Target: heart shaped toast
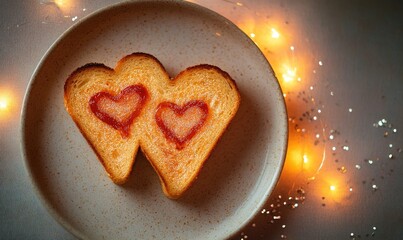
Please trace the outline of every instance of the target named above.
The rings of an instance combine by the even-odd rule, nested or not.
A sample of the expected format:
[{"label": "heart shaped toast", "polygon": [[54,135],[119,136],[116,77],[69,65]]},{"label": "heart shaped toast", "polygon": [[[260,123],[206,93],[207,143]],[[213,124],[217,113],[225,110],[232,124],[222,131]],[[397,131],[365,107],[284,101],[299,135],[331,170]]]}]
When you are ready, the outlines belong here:
[{"label": "heart shaped toast", "polygon": [[188,68],[182,72],[174,79],[170,79],[162,64],[153,56],[142,53],[135,53],[125,57],[119,61],[114,70],[101,64],[88,64],[74,71],[66,81],[64,88],[64,100],[66,109],[82,133],[94,150],[112,180],[119,185],[126,182],[130,174],[139,146],[159,176],[163,190],[166,196],[174,199],[179,197],[186,191],[197,176],[207,158],[237,111],[240,103],[240,96],[235,83],[227,73],[214,66],[208,65],[200,65]]}]

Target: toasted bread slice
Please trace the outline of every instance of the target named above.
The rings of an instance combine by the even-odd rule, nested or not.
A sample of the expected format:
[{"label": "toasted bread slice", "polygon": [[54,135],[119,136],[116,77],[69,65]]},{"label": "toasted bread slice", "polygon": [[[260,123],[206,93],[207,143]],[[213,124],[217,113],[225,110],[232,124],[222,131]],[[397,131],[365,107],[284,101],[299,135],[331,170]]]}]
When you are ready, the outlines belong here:
[{"label": "toasted bread slice", "polygon": [[189,68],[182,72],[175,79],[170,79],[160,62],[152,56],[144,53],[135,53],[122,58],[114,70],[100,64],[90,64],[80,68],[71,74],[65,84],[65,107],[87,140],[96,152],[106,171],[115,183],[121,184],[126,181],[130,173],[139,146],[159,176],[165,195],[170,198],[178,198],[184,193],[195,179],[212,150],[235,114],[240,104],[240,96],[235,83],[228,74],[216,67],[209,65],[200,65]]}]

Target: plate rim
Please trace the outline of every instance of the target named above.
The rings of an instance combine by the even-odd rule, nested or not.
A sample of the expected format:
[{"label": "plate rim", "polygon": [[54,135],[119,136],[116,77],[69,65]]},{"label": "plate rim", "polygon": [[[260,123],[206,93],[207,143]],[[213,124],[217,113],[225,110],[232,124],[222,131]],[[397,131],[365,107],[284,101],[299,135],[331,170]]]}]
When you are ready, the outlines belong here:
[{"label": "plate rim", "polygon": [[[247,41],[256,48],[258,54],[265,60],[265,64],[275,80],[276,92],[281,94],[282,90],[277,77],[270,63],[259,47],[234,23],[222,15],[208,8],[195,3],[183,0],[130,0],[111,4],[96,10],[81,19],[66,29],[49,47],[39,61],[32,74],[27,84],[26,90],[24,94],[20,116],[19,132],[20,140],[20,151],[26,173],[28,174],[30,184],[33,188],[36,196],[39,198],[40,202],[45,208],[48,213],[65,229],[79,239],[86,239],[85,235],[76,229],[63,217],[60,214],[46,198],[32,172],[31,165],[25,146],[27,141],[26,128],[26,117],[28,105],[28,101],[34,84],[38,74],[43,67],[45,62],[52,53],[63,40],[68,35],[87,21],[99,15],[112,10],[116,8],[120,8],[127,5],[138,4],[157,3],[171,3],[190,7],[192,10],[199,11],[212,15],[216,18],[229,25],[233,31],[236,31],[244,36]],[[289,129],[287,108],[283,97],[281,97],[280,106],[284,115],[283,124],[284,122],[284,136],[281,140],[282,144],[284,150],[279,155],[279,165],[273,176],[271,187],[267,188],[259,202],[257,202],[254,210],[247,219],[243,219],[241,223],[234,232],[230,233],[226,238],[231,238],[248,225],[256,216],[259,211],[268,200],[279,182],[280,176],[283,170],[288,147]]]}]

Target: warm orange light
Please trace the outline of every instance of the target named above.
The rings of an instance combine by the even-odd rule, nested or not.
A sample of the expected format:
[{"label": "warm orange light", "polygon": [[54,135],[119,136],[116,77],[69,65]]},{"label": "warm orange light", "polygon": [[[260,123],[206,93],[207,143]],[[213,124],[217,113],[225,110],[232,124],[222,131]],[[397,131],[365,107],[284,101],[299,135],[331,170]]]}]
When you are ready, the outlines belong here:
[{"label": "warm orange light", "polygon": [[9,100],[5,98],[0,98],[0,110],[4,110],[8,109],[9,104]]},{"label": "warm orange light", "polygon": [[330,185],[330,189],[331,191],[335,191],[336,190],[336,186],[332,185]]},{"label": "warm orange light", "polygon": [[66,5],[66,0],[54,0],[54,2],[58,7],[62,7]]},{"label": "warm orange light", "polygon": [[3,119],[8,119],[10,118],[13,111],[13,106],[15,106],[15,102],[14,95],[9,89],[1,89],[0,87],[0,120]]},{"label": "warm orange light", "polygon": [[296,71],[297,73],[297,69],[295,68],[296,67],[292,68],[288,66],[284,66],[284,71],[282,75],[284,81],[286,82],[290,82],[295,80],[297,76]]},{"label": "warm orange light", "polygon": [[303,162],[304,164],[308,163],[308,159],[307,155],[304,154],[303,157]]},{"label": "warm orange light", "polygon": [[5,111],[9,110],[9,109],[11,102],[11,95],[9,93],[5,92],[1,92],[0,95],[0,111],[4,112]]},{"label": "warm orange light", "polygon": [[274,28],[271,28],[271,37],[275,39],[278,39],[280,37],[280,33]]},{"label": "warm orange light", "polygon": [[55,0],[53,1],[60,10],[65,13],[70,11],[73,5],[74,1],[75,0]]}]

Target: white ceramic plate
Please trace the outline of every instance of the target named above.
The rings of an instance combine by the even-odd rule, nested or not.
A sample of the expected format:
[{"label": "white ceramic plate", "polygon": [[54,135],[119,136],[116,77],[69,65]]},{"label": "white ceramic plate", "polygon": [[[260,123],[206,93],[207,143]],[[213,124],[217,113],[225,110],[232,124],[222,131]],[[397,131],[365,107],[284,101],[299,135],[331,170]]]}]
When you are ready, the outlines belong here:
[{"label": "white ceramic plate", "polygon": [[[115,5],[97,12],[79,22],[60,37],[43,58],[32,78],[24,102],[22,120],[22,148],[27,168],[38,194],[51,214],[66,228],[79,238],[89,239],[222,239],[230,237],[248,223],[264,204],[274,187],[280,174],[285,156],[287,139],[287,117],[282,94],[278,83],[268,62],[259,50],[247,36],[228,20],[209,10],[188,2],[164,1],[136,1]],[[98,62],[114,67],[119,59],[133,52],[143,52],[152,54],[160,60],[172,77],[189,66],[205,63],[215,65],[228,72],[236,81],[241,93],[242,101],[238,113],[211,155],[194,184],[180,200],[170,200],[163,195],[157,175],[144,157],[139,153],[128,183],[123,186],[115,185],[107,176],[96,156],[64,109],[63,100],[63,86],[68,75],[78,67],[90,62]]]}]

